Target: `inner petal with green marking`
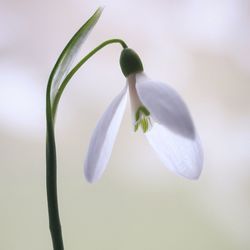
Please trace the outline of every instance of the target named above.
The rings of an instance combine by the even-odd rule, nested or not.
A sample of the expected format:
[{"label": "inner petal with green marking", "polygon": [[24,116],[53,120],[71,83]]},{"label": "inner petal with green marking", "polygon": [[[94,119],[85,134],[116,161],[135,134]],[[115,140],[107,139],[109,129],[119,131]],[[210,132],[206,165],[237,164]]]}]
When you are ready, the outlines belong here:
[{"label": "inner petal with green marking", "polygon": [[152,124],[149,111],[144,105],[139,98],[135,85],[136,85],[135,76],[136,75],[132,74],[127,77],[127,84],[128,82],[130,96],[132,112],[132,117],[134,129],[135,133],[141,126],[142,131],[145,133],[151,129],[152,125]]},{"label": "inner petal with green marking", "polygon": [[150,112],[147,110],[145,106],[140,106],[137,110],[135,114],[135,122],[134,129],[135,133],[137,131],[140,126],[142,130],[145,134],[152,126],[152,123],[150,117]]}]

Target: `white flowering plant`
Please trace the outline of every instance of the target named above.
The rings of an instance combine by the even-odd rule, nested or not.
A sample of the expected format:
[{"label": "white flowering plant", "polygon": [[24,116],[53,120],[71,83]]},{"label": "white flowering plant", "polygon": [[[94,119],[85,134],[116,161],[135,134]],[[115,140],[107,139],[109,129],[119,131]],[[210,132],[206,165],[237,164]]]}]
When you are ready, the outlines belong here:
[{"label": "white flowering plant", "polygon": [[174,89],[167,84],[157,81],[151,80],[144,72],[142,61],[137,53],[133,50],[121,39],[111,39],[102,43],[94,49],[82,59],[73,67],[74,60],[87,36],[96,24],[102,12],[102,8],[98,8],[97,10],[83,26],[79,29],[66,46],[59,57],[50,75],[48,82],[46,96],[46,113],[47,125],[46,148],[46,170],[47,196],[50,228],[54,250],[60,250],[64,249],[59,214],[57,194],[57,174],[56,149],[54,129],[57,108],[64,90],[74,75],[82,66],[87,61],[95,54],[107,45],[117,43],[122,46],[120,61],[121,70],[126,78],[126,82],[125,86],[122,90],[114,99],[108,107],[98,122],[93,132],[86,157],[84,167],[84,173],[88,182],[95,182],[101,177],[109,161],[114,143],[122,120],[126,105],[127,96],[129,92],[131,103],[132,117],[133,127],[135,132],[141,129],[147,138],[150,144],[166,167],[178,175],[191,179],[197,179],[200,175],[203,163],[203,154],[200,140],[187,107],[182,99]]}]

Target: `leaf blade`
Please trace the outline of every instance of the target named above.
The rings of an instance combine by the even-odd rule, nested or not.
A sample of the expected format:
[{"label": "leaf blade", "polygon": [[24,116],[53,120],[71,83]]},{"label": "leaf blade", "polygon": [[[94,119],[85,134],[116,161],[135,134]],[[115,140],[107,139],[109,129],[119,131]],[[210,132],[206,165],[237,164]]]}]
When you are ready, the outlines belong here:
[{"label": "leaf blade", "polygon": [[54,98],[60,85],[66,76],[70,69],[72,64],[73,63],[78,51],[80,50],[81,46],[84,42],[91,31],[99,19],[101,15],[103,8],[99,7],[95,12],[81,27],[74,35],[67,44],[61,53],[52,71],[49,79],[49,83],[51,87],[51,98],[52,104],[54,99]]}]

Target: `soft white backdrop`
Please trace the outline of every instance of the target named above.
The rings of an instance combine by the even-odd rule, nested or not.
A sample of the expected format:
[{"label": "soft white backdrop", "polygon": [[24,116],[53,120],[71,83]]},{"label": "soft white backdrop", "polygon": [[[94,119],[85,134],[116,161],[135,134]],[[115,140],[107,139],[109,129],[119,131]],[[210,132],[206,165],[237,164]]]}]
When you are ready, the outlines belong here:
[{"label": "soft white backdrop", "polygon": [[99,5],[105,5],[104,13],[81,51],[82,56],[101,42],[110,38],[121,38],[141,55],[146,73],[152,78],[170,83],[184,98],[190,109],[203,143],[205,158],[204,170],[199,181],[189,181],[176,176],[164,168],[141,133],[134,134],[131,123],[129,105],[123,121],[108,168],[100,182],[90,186],[83,178],[83,162],[91,132],[100,116],[112,99],[124,85],[125,80],[120,70],[118,61],[121,49],[117,44],[105,49],[86,64],[72,81],[60,103],[56,128],[58,151],[59,193],[62,223],[66,249],[113,250],[137,249],[146,250],[178,249],[198,250],[202,249],[237,250],[250,250],[250,200],[249,196],[250,180],[250,37],[250,0],[200,1],[196,0],[112,1],[74,1],[1,0],[0,5],[0,196],[0,250],[35,249],[52,249],[48,227],[45,186],[45,92],[48,76],[55,61],[68,40]]}]

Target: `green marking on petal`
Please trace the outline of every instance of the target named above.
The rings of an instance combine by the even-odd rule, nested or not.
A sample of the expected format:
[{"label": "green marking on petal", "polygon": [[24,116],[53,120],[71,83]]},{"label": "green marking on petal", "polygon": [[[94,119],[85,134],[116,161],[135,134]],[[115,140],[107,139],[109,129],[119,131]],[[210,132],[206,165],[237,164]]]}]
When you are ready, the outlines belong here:
[{"label": "green marking on petal", "polygon": [[142,130],[145,134],[152,126],[152,125],[150,117],[150,112],[144,106],[140,106],[137,110],[135,114],[135,118],[136,122],[134,128],[135,133],[137,131],[140,126]]},{"label": "green marking on petal", "polygon": [[147,116],[151,115],[150,114],[150,112],[143,106],[140,107],[141,112],[142,112]]},{"label": "green marking on petal", "polygon": [[136,113],[135,116],[136,123],[140,118],[140,108],[139,108]]}]

